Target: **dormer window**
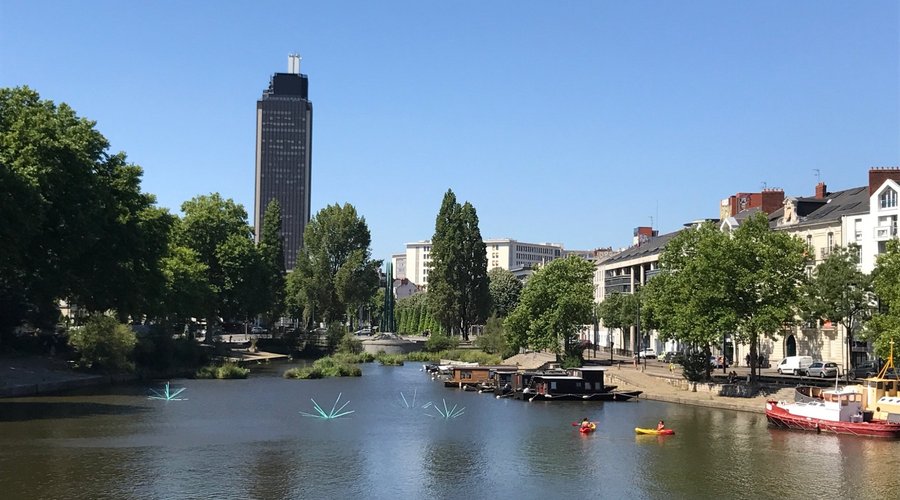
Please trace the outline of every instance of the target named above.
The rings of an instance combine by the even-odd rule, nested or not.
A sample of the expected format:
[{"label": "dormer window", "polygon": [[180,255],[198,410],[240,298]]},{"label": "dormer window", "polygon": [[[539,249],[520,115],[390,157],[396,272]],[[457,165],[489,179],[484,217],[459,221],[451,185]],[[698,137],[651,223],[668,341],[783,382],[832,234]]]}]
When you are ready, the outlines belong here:
[{"label": "dormer window", "polygon": [[879,205],[881,209],[889,208],[893,208],[897,207],[898,203],[898,192],[889,187],[883,191],[879,197]]}]

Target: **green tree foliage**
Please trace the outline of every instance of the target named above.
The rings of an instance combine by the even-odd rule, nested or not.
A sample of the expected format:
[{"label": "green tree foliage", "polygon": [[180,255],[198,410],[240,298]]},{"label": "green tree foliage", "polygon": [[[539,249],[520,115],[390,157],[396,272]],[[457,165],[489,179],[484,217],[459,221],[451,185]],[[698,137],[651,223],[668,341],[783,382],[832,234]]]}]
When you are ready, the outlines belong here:
[{"label": "green tree foliage", "polygon": [[549,350],[558,354],[567,352],[581,326],[592,321],[593,311],[593,281],[594,265],[580,257],[572,255],[566,258],[554,260],[538,270],[526,283],[518,306],[507,318],[504,324],[509,345],[514,348],[527,347],[537,350]]},{"label": "green tree foliage", "polygon": [[843,325],[847,334],[847,366],[851,366],[852,359],[850,355],[854,330],[869,316],[872,287],[872,277],[858,270],[859,248],[855,246],[847,248],[840,247],[834,248],[829,256],[815,269],[805,288],[804,311],[807,318],[813,320],[825,319]]},{"label": "green tree foliage", "polygon": [[490,296],[488,287],[486,250],[478,225],[478,219],[475,208],[468,202],[461,206],[452,191],[448,189],[436,219],[435,232],[432,238],[432,264],[429,273],[429,306],[432,313],[447,332],[461,335],[467,341],[469,327],[486,318],[490,305]]},{"label": "green tree foliage", "polygon": [[173,245],[167,256],[163,258],[161,265],[165,281],[164,290],[160,304],[159,318],[166,320],[171,324],[183,324],[192,317],[203,317],[212,308],[211,303],[213,295],[209,280],[208,266],[199,260],[198,254],[193,250],[186,247]]},{"label": "green tree foliage", "polygon": [[79,363],[85,367],[107,371],[133,371],[134,366],[130,359],[136,343],[136,337],[133,331],[129,326],[121,324],[114,318],[102,315],[94,315],[88,319],[85,325],[72,330],[68,342],[78,351],[80,358]]},{"label": "green tree foliage", "polygon": [[433,333],[439,333],[438,329],[434,328],[435,322],[429,311],[427,293],[417,293],[397,300],[395,310],[397,318],[398,333],[405,334],[419,334],[427,330]]},{"label": "green tree foliage", "polygon": [[328,323],[346,318],[348,311],[356,311],[370,301],[379,286],[378,269],[382,262],[370,259],[370,232],[363,217],[358,216],[355,208],[349,204],[339,205],[335,204],[326,207],[318,212],[307,225],[304,235],[304,247],[298,256],[296,268],[288,277],[288,304],[295,314],[302,310],[304,319],[308,322],[321,320]]},{"label": "green tree foliage", "polygon": [[109,154],[109,141],[94,128],[95,122],[80,117],[67,105],[41,99],[32,89],[24,88],[0,89],[0,185],[4,191],[0,201],[0,322],[0,336],[24,320],[45,327],[57,320],[57,299],[67,298],[90,311],[116,310],[120,316],[141,314],[155,301],[163,283],[159,262],[168,245],[167,235],[173,219],[167,212],[154,206],[154,197],[140,191],[141,167],[127,163],[125,153]]},{"label": "green tree foliage", "polygon": [[597,305],[597,316],[603,320],[603,325],[608,328],[616,329],[620,329],[624,334],[626,345],[620,346],[622,348],[628,348],[628,341],[629,329],[637,324],[638,305],[637,298],[634,294],[616,293],[611,293],[606,296],[603,302]]},{"label": "green tree foliage", "polygon": [[516,353],[510,351],[504,332],[503,324],[503,320],[496,315],[492,315],[486,322],[483,333],[475,341],[475,345],[486,353],[500,355],[504,357],[508,357]]},{"label": "green tree foliage", "polygon": [[522,282],[511,272],[502,268],[497,267],[492,269],[488,272],[489,288],[492,309],[494,314],[500,318],[505,318],[514,310],[519,301],[523,286]]},{"label": "green tree foliage", "polygon": [[872,274],[873,278],[873,285],[879,304],[878,310],[866,324],[866,334],[873,342],[877,355],[882,358],[888,358],[892,341],[894,345],[894,353],[896,357],[900,351],[900,239],[887,241],[886,251],[878,256],[875,269]]},{"label": "green tree foliage", "polygon": [[247,222],[247,214],[243,207],[230,199],[224,199],[217,193],[209,195],[198,196],[182,204],[183,217],[177,226],[175,244],[192,250],[200,264],[206,266],[209,295],[201,302],[209,307],[205,315],[210,319],[221,317],[226,320],[240,319],[244,320],[264,311],[266,294],[262,259],[252,240],[252,230]]},{"label": "green tree foliage", "polygon": [[731,234],[721,232],[712,224],[704,224],[697,228],[683,230],[669,241],[659,260],[664,274],[650,281],[651,290],[646,301],[659,330],[664,335],[707,349],[711,343],[720,343],[726,334],[735,333],[744,341],[750,344],[751,356],[755,358],[760,337],[764,335],[773,336],[794,321],[795,307],[799,300],[805,276],[805,246],[800,240],[782,232],[770,231],[765,214],[757,214],[747,219]]},{"label": "green tree foliage", "polygon": [[262,261],[266,278],[266,287],[268,294],[266,302],[267,323],[271,324],[281,317],[285,309],[285,283],[286,279],[284,245],[282,234],[282,217],[280,205],[276,199],[272,199],[267,206],[264,217],[262,231],[259,244],[259,250],[262,256]]}]

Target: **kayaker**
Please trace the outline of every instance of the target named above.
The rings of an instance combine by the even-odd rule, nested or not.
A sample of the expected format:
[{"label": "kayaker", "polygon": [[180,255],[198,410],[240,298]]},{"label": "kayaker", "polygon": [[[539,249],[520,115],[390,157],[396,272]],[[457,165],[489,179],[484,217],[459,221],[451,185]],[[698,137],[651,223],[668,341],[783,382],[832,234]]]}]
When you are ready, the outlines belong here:
[{"label": "kayaker", "polygon": [[663,419],[658,422],[657,429],[657,431],[661,431],[664,430],[665,426]]},{"label": "kayaker", "polygon": [[586,429],[590,428],[590,420],[589,422],[588,418],[584,418],[581,423],[581,429]]}]

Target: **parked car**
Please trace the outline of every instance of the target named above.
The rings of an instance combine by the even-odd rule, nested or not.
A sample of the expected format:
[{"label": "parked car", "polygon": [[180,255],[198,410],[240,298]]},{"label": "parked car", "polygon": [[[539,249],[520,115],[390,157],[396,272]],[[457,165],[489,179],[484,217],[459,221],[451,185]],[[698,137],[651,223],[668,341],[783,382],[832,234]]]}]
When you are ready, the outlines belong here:
[{"label": "parked car", "polygon": [[665,363],[670,363],[681,364],[684,360],[684,354],[679,352],[669,351],[664,354],[662,358]]},{"label": "parked car", "polygon": [[373,332],[372,328],[368,327],[364,328],[362,328],[356,331],[354,335],[364,335],[368,336],[373,334]]},{"label": "parked car", "polygon": [[784,374],[789,373],[793,375],[798,375],[806,372],[806,370],[813,362],[812,356],[789,356],[782,359],[777,368],[778,374]]},{"label": "parked car", "polygon": [[878,374],[880,368],[879,363],[873,360],[869,360],[858,364],[851,369],[851,373],[854,378],[866,378],[874,376]]},{"label": "parked car", "polygon": [[832,362],[815,361],[806,370],[806,376],[825,378],[828,377],[836,377],[838,372],[838,367],[836,363]]},{"label": "parked car", "polygon": [[657,358],[657,354],[655,350],[653,349],[645,349],[641,351],[637,355],[639,359],[655,359]]}]

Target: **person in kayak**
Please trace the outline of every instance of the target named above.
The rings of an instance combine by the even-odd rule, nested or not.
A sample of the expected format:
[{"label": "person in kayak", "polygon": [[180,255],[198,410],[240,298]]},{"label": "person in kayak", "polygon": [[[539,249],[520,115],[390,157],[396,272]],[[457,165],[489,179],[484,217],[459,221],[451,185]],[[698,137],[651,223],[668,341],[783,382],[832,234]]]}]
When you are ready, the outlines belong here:
[{"label": "person in kayak", "polygon": [[665,425],[663,420],[660,420],[657,426],[657,431],[661,431],[665,429]]},{"label": "person in kayak", "polygon": [[581,429],[589,429],[591,424],[591,422],[587,419],[589,418],[584,418],[581,422],[581,426],[580,424]]}]

